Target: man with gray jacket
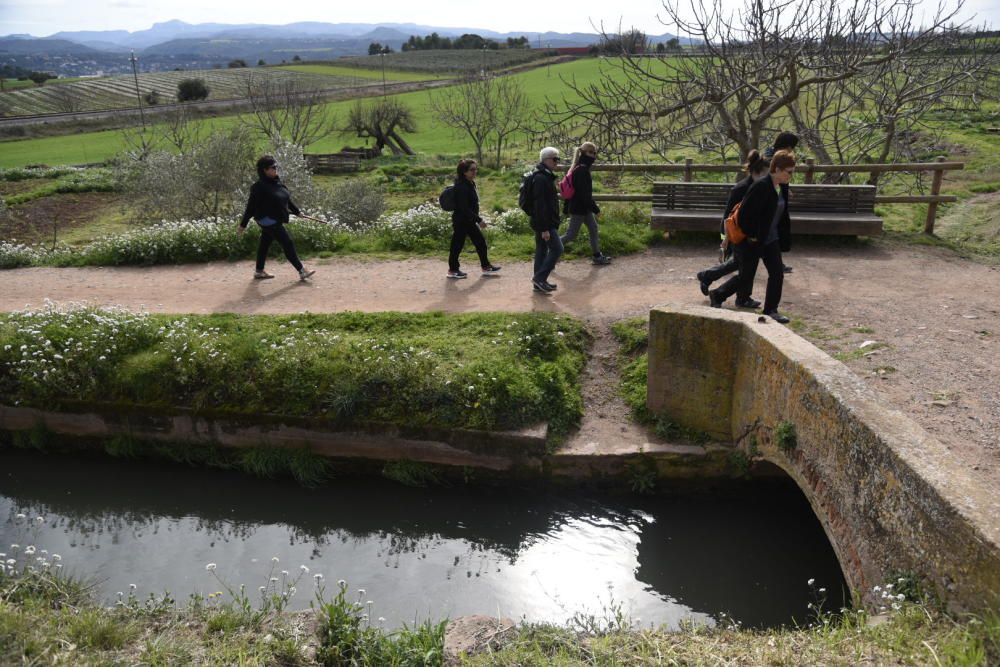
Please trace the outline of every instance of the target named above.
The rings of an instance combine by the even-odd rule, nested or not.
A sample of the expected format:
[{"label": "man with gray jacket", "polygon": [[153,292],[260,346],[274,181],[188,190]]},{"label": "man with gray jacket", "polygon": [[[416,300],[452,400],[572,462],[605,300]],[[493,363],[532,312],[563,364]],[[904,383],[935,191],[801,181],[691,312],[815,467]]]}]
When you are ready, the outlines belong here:
[{"label": "man with gray jacket", "polygon": [[560,222],[559,205],[556,187],[556,177],[553,170],[558,164],[560,158],[558,148],[546,147],[540,151],[540,161],[531,175],[532,208],[530,222],[535,234],[534,274],[532,280],[533,290],[547,294],[555,290],[558,286],[548,282],[548,278],[563,251],[563,246],[558,231]]}]

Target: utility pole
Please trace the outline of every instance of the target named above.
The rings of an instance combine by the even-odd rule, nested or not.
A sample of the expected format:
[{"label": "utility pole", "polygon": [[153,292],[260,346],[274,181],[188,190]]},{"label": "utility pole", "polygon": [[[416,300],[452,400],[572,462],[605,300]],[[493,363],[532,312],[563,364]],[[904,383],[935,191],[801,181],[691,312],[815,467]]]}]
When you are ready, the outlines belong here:
[{"label": "utility pole", "polygon": [[139,86],[137,75],[137,59],[134,54],[134,50],[131,51],[130,60],[132,66],[135,84],[138,106],[140,113],[141,123],[145,131],[144,110],[143,112],[142,101]]},{"label": "utility pole", "polygon": [[383,87],[383,97],[387,96],[386,95],[386,82],[385,61],[386,49],[389,47],[383,47],[379,52],[382,69]]}]

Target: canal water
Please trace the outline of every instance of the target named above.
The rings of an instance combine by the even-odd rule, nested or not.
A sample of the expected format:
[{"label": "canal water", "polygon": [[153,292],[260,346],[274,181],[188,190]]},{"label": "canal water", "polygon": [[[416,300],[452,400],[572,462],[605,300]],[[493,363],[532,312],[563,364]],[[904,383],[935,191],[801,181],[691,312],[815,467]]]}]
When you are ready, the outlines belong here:
[{"label": "canal water", "polygon": [[262,480],[236,473],[189,468],[162,462],[125,462],[104,458],[0,450],[0,552],[15,543],[59,554],[65,570],[95,581],[98,593],[109,605],[133,583],[140,598],[167,591],[180,602],[193,592],[206,594],[222,589],[205,565],[216,563],[215,574],[235,587],[244,583],[250,592],[267,583],[273,556],[294,577],[303,564],[311,571],[300,580],[292,607],[306,608],[314,594],[314,574],[321,573],[329,590],[341,579],[372,605],[372,618],[384,617],[386,627],[475,613],[565,624],[578,614],[606,618],[618,607],[637,624],[676,627],[685,620],[711,624],[726,616],[752,628],[810,621],[809,603],[825,594],[827,609],[843,605],[845,582],[831,547],[803,495],[789,480],[746,483],[708,493],[647,497],[524,486],[413,489],[380,479],[337,479],[319,489],[304,489],[292,481]]}]

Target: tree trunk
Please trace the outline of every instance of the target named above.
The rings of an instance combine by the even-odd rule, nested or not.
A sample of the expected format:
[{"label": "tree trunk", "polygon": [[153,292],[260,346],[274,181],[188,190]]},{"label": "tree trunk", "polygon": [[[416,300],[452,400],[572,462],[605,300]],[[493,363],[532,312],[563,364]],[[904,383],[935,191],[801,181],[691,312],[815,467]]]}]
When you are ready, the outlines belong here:
[{"label": "tree trunk", "polygon": [[389,134],[389,135],[407,155],[415,155],[415,153],[411,147],[407,143],[394,129]]}]

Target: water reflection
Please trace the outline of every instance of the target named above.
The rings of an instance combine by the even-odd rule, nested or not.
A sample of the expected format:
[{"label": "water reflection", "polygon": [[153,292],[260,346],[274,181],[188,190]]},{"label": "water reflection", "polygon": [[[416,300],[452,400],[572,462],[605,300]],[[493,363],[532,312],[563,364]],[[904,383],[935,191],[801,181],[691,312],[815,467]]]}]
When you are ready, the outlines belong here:
[{"label": "water reflection", "polygon": [[[0,546],[30,537],[41,547],[62,555],[67,568],[100,580],[99,590],[108,597],[136,582],[141,592],[169,590],[176,598],[219,587],[204,570],[205,563],[216,562],[219,576],[253,590],[264,582],[272,555],[289,571],[304,563],[330,580],[345,579],[376,602],[375,613],[391,624],[472,613],[500,614],[561,623],[576,613],[598,613],[615,603],[644,623],[676,625],[684,618],[706,621],[723,611],[751,626],[774,625],[804,618],[809,596],[806,580],[813,577],[838,598],[844,582],[828,543],[800,493],[787,485],[756,486],[722,494],[645,499],[550,491],[532,488],[418,490],[378,480],[339,480],[321,489],[306,490],[290,482],[259,480],[232,473],[191,469],[164,463],[137,463],[0,451]],[[25,535],[13,517],[19,512],[47,518],[35,536]],[[310,586],[300,586],[297,605],[307,606]]]}]

